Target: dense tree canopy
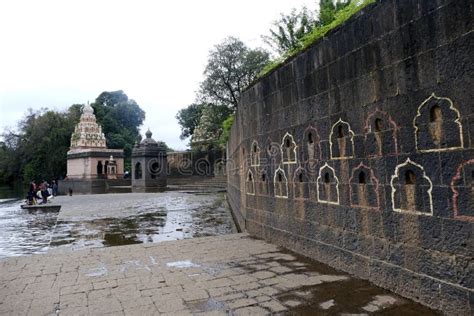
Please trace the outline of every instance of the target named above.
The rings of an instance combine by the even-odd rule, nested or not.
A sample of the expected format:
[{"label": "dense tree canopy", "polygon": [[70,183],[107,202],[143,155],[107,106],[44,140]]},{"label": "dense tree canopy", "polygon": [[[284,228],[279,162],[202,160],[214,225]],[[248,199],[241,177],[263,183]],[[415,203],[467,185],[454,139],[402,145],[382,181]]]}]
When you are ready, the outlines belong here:
[{"label": "dense tree canopy", "polygon": [[194,131],[198,125],[201,117],[203,108],[204,108],[205,104],[201,103],[193,103],[187,107],[180,110],[178,112],[176,115],[176,119],[178,120],[178,123],[181,127],[181,132],[180,139],[184,139],[193,135]]},{"label": "dense tree canopy", "polygon": [[71,135],[74,129],[74,125],[78,121],[80,114],[80,105],[72,105],[67,112],[58,112],[46,109],[34,112],[30,109],[23,120],[18,123],[18,132],[8,131],[3,134],[4,144],[0,153],[0,182],[7,183],[11,183],[22,180],[26,182],[33,180],[40,181],[40,180],[57,178],[64,176],[66,168],[66,154],[69,149]]},{"label": "dense tree canopy", "polygon": [[140,133],[139,128],[142,124],[145,118],[145,113],[135,101],[129,98],[121,89],[117,91],[107,92],[101,93],[91,105],[94,109],[97,120],[101,126],[106,138],[108,148],[117,149],[124,149],[126,168],[130,162],[131,152],[134,144],[139,137]]},{"label": "dense tree canopy", "polygon": [[181,139],[192,137],[191,145],[196,141],[200,143],[207,142],[210,147],[223,146],[220,141],[224,128],[222,123],[233,114],[238,104],[241,92],[253,82],[269,60],[269,53],[260,49],[249,49],[240,39],[229,37],[209,51],[208,61],[204,73],[205,80],[201,83],[197,98],[198,102],[192,104],[178,112],[176,117],[181,128]]},{"label": "dense tree canopy", "polygon": [[242,90],[246,88],[258,75],[269,60],[269,53],[260,49],[249,49],[243,42],[236,38],[232,37],[228,37],[221,43],[217,45],[210,51],[207,65],[204,72],[205,79],[201,84],[198,98],[204,103],[210,103],[229,106],[235,108],[237,106]]},{"label": "dense tree canopy", "polygon": [[[61,112],[45,109],[34,111],[30,109],[19,123],[17,130],[7,130],[2,134],[3,140],[0,144],[0,183],[9,184],[21,181],[27,182],[33,180],[39,181],[60,178],[66,175],[66,158],[70,145],[70,140],[76,124],[78,123],[83,105],[76,104]],[[130,156],[132,146],[139,136],[139,127],[143,122],[145,114],[135,101],[131,100],[121,91],[103,92],[92,105],[94,107],[98,123],[102,125],[107,141],[107,147],[112,148],[125,148],[126,161]]]}]

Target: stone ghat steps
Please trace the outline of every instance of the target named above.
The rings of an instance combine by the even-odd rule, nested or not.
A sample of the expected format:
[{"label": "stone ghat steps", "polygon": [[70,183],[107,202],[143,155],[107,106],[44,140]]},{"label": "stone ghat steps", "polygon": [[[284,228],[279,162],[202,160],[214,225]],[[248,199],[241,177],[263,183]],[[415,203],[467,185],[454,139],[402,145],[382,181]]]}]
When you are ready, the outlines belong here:
[{"label": "stone ghat steps", "polygon": [[227,179],[224,177],[209,177],[189,176],[191,177],[168,178],[167,182],[169,187],[173,189],[186,190],[198,190],[221,189],[225,189],[227,185]]}]

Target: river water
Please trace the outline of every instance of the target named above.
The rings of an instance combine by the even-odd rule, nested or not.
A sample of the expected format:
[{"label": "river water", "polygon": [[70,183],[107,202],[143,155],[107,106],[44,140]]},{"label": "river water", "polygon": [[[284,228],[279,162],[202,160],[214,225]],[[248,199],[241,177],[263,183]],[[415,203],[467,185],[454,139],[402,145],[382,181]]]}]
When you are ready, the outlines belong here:
[{"label": "river water", "polygon": [[[203,236],[211,236],[231,233],[236,231],[229,211],[225,206],[225,198],[222,193],[172,192],[152,194],[121,194],[63,197],[58,197],[52,202],[63,205],[60,212],[29,211],[21,209],[22,199],[15,197],[5,198],[6,194],[0,200],[0,258],[46,252],[56,248],[72,250],[93,247],[104,247],[184,239]],[[10,191],[10,196],[19,195]]]}]

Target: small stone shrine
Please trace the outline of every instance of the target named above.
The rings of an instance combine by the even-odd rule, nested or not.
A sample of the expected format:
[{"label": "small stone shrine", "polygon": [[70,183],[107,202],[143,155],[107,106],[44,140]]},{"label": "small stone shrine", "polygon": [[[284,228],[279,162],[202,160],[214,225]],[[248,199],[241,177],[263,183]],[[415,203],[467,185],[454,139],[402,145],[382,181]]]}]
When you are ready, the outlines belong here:
[{"label": "small stone shrine", "polygon": [[71,188],[75,193],[89,194],[87,193],[104,193],[105,180],[114,180],[123,178],[124,168],[124,154],[122,149],[108,149],[106,146],[106,140],[101,127],[96,121],[93,108],[87,103],[83,108],[79,123],[75,127],[75,129],[71,137],[71,147],[67,154],[67,178],[60,185],[60,190],[64,193]]},{"label": "small stone shrine", "polygon": [[152,133],[148,130],[146,133],[146,138],[140,143],[135,145],[132,152],[132,192],[156,192],[165,190],[167,185],[167,155],[166,148],[162,142],[155,141],[152,137]]}]

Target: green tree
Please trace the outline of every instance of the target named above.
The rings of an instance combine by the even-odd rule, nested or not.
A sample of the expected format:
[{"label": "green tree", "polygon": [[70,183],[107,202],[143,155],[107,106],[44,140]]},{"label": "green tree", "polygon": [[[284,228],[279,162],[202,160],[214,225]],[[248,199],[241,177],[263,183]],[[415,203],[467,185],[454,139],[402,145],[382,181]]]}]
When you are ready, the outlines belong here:
[{"label": "green tree", "polygon": [[[79,120],[81,113],[82,105],[76,104],[69,107],[67,111],[60,112],[46,109],[42,109],[38,111],[28,110],[25,116],[18,124],[16,131],[6,130],[2,135],[3,140],[0,144],[0,183],[9,184],[16,182],[35,180],[49,180],[62,177],[66,174],[67,155],[70,145],[70,139],[75,127]],[[107,139],[107,145],[111,148],[124,148],[129,162],[132,147],[139,135],[139,127],[142,123],[145,115],[136,102],[130,99],[121,91],[101,93],[93,105],[98,121],[102,126]]]},{"label": "green tree", "polygon": [[180,139],[184,139],[193,135],[195,128],[198,126],[200,118],[202,114],[202,111],[206,104],[200,103],[194,103],[180,110],[177,112],[176,117],[181,128],[181,132]]},{"label": "green tree", "polygon": [[0,154],[0,171],[1,181],[7,184],[11,184],[22,180],[27,182],[33,179],[38,181],[43,180],[49,180],[60,177],[65,175],[66,169],[66,155],[69,148],[70,138],[73,131],[75,123],[79,117],[78,105],[74,105],[64,112],[58,112],[46,109],[34,112],[31,108],[27,113],[24,119],[19,122],[18,127],[18,132],[7,131],[3,134],[4,142]]},{"label": "green tree", "polygon": [[293,8],[289,15],[282,13],[280,19],[274,22],[271,29],[269,30],[270,35],[262,36],[263,41],[271,47],[278,55],[282,56],[287,52],[295,49],[300,48],[301,44],[300,40],[316,26],[317,22],[314,17],[314,14],[305,7],[304,7],[299,11]]},{"label": "green tree", "polygon": [[201,117],[200,115],[199,123],[195,129],[192,138],[191,147],[193,147],[193,144],[199,144],[199,147],[207,147],[207,149],[215,148],[220,145],[219,141],[223,130],[223,123],[228,117],[232,115],[234,111],[230,108],[224,105],[208,104],[203,107]]},{"label": "green tree", "polygon": [[232,37],[228,37],[221,43],[217,45],[210,51],[207,65],[204,72],[205,80],[201,83],[198,97],[202,103],[209,103],[223,105],[234,108],[237,107],[242,90],[249,86],[256,78],[263,68],[269,62],[269,53],[261,49],[249,49],[243,42],[236,38]]},{"label": "green tree", "polygon": [[230,115],[227,119],[223,121],[222,126],[222,133],[219,140],[219,143],[221,147],[225,147],[229,139],[230,135],[230,131],[235,119],[235,115],[233,114],[234,115]]},{"label": "green tree", "polygon": [[319,7],[320,8],[318,20],[319,20],[319,25],[322,26],[330,24],[335,19],[336,13],[342,9],[350,4],[351,0],[336,0],[338,1],[330,0],[320,0]]},{"label": "green tree", "polygon": [[107,92],[101,93],[91,105],[94,109],[95,114],[98,122],[101,126],[106,138],[108,148],[117,149],[124,149],[125,159],[125,169],[130,168],[131,152],[134,144],[139,139],[140,133],[139,127],[141,126],[145,118],[145,113],[135,101],[129,98],[121,89],[117,91]]}]

